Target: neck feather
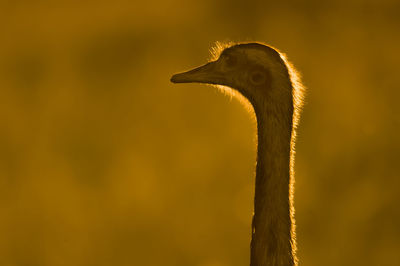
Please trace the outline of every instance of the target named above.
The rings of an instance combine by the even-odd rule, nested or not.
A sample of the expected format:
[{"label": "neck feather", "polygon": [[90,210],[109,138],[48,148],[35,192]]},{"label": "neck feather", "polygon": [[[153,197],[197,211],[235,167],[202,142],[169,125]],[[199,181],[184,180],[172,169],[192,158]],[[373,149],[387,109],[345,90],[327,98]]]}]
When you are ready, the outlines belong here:
[{"label": "neck feather", "polygon": [[289,105],[274,106],[275,110],[270,106],[265,106],[261,108],[254,107],[257,119],[258,143],[254,213],[252,228],[251,255],[251,266],[289,266],[296,265],[294,228],[293,187],[294,179],[291,168],[292,152],[291,148],[292,144],[293,124],[293,105],[291,101]]}]

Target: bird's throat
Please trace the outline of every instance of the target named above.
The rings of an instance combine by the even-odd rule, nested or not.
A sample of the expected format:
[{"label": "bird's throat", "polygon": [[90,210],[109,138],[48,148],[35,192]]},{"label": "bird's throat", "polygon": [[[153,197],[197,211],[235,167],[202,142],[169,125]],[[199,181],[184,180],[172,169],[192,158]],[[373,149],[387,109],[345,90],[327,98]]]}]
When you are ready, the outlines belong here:
[{"label": "bird's throat", "polygon": [[[292,201],[293,195],[293,182],[290,168],[291,152],[292,126],[292,115],[288,116],[288,110],[268,110],[267,108],[255,109],[257,118],[258,144],[254,212],[252,227],[251,256],[251,266],[290,266],[295,265],[295,255],[293,205]],[[293,114],[293,110],[290,106],[289,114]]]}]

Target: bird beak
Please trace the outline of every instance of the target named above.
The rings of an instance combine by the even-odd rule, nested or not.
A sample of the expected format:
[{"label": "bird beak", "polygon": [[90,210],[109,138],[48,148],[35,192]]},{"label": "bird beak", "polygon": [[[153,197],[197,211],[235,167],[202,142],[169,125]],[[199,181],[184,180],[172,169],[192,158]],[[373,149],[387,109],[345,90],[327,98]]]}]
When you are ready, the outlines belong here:
[{"label": "bird beak", "polygon": [[171,82],[176,83],[200,83],[215,84],[219,84],[223,85],[224,81],[224,78],[221,72],[216,71],[216,61],[213,61],[208,63],[204,65],[189,71],[173,75],[171,78]]}]

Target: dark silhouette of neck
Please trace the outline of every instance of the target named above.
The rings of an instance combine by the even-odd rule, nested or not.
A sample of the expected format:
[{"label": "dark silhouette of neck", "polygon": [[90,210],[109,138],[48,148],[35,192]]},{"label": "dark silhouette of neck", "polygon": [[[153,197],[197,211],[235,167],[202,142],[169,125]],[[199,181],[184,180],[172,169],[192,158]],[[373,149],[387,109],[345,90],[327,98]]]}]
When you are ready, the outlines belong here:
[{"label": "dark silhouette of neck", "polygon": [[294,220],[292,223],[293,212],[292,201],[292,188],[290,164],[291,156],[291,142],[293,126],[293,109],[292,98],[288,102],[281,105],[264,103],[261,107],[253,104],[257,119],[258,143],[256,174],[254,211],[252,226],[251,257],[251,266],[290,266],[295,265],[294,252],[295,246],[294,239],[292,239],[292,229],[294,235]]}]

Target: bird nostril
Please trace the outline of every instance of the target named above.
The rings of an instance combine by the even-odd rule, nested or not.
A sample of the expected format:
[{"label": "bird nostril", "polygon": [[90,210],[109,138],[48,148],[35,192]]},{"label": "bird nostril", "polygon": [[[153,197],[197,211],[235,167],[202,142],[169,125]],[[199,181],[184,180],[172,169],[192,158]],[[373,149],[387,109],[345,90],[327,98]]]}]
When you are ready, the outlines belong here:
[{"label": "bird nostril", "polygon": [[237,58],[233,56],[227,56],[225,62],[226,60],[226,64],[230,67],[232,67],[236,65],[237,63]]}]

